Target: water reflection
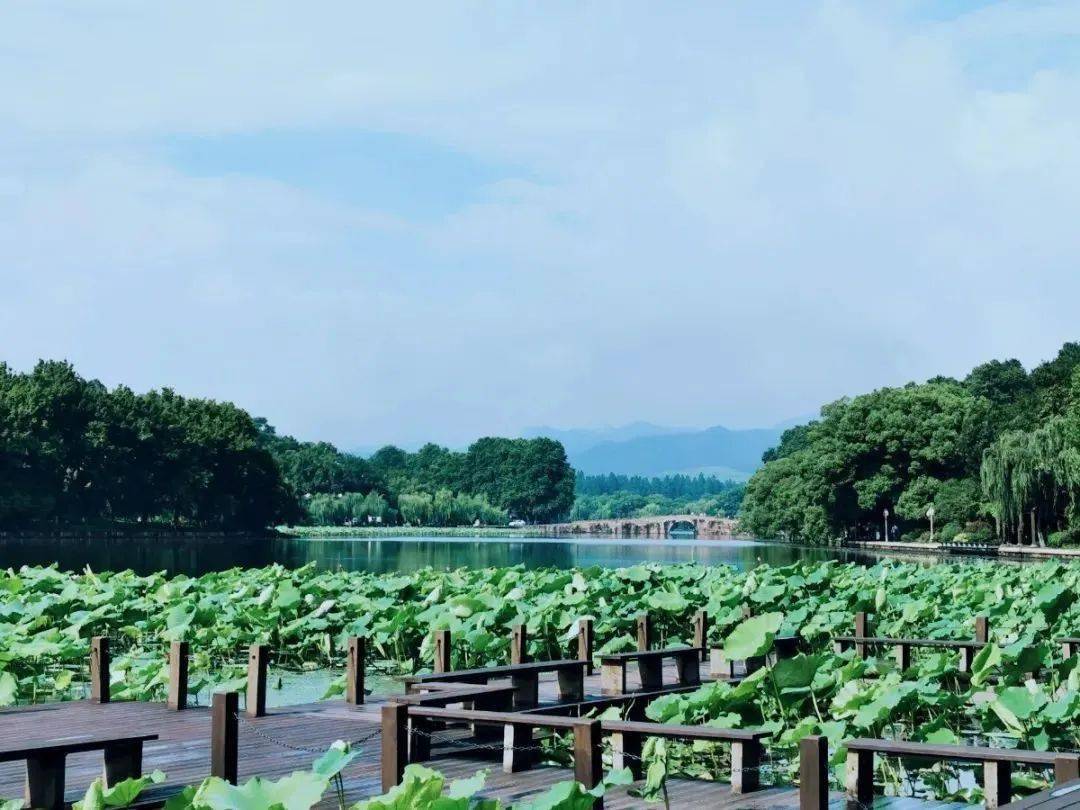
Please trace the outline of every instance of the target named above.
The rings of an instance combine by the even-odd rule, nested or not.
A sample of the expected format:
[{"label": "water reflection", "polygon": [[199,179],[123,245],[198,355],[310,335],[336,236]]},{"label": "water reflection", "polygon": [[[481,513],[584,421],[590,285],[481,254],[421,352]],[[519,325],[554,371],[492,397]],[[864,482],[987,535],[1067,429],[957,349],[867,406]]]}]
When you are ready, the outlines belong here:
[{"label": "water reflection", "polygon": [[0,567],[18,567],[22,565],[57,565],[62,570],[80,571],[88,566],[95,571],[111,571],[131,569],[140,574],[164,571],[174,574],[200,575],[207,572],[224,570],[234,567],[259,567],[271,564],[275,558],[275,540],[264,538],[176,537],[154,538],[100,538],[90,539],[52,538],[0,542]]},{"label": "water reflection", "polygon": [[759,564],[784,565],[800,559],[812,560],[841,559],[872,562],[875,555],[837,549],[805,548],[784,544],[739,540],[669,540],[662,542],[586,540],[426,538],[404,538],[280,541],[276,557],[293,566],[312,562],[325,569],[365,570],[375,572],[409,571],[428,566],[437,568],[505,566],[523,564],[528,568],[549,567],[563,568],[588,566],[623,567],[642,562],[695,562],[708,565],[729,564],[743,570]]},{"label": "water reflection", "polygon": [[[491,567],[524,564],[527,568],[591,566],[620,567],[642,562],[696,562],[707,565],[730,564],[744,571],[760,563],[783,565],[802,559],[814,561],[837,559],[871,563],[879,557],[873,553],[839,549],[798,547],[785,544],[728,539],[655,541],[598,539],[574,540],[424,537],[335,539],[232,539],[178,538],[14,541],[0,544],[0,567],[58,564],[62,570],[81,570],[87,566],[96,571],[132,569],[142,574],[158,571],[194,576],[235,567],[257,567],[279,562],[293,568],[312,562],[322,569],[364,570],[374,572],[408,572],[418,568]],[[928,565],[938,561],[929,557],[912,557]]]}]

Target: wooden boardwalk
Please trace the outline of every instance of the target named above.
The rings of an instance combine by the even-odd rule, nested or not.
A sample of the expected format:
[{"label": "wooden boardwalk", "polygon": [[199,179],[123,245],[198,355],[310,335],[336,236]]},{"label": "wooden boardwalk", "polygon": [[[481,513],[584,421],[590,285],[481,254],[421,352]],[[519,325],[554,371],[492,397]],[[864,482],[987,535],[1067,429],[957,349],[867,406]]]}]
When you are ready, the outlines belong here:
[{"label": "wooden boardwalk", "polygon": [[[198,783],[209,774],[211,716],[207,706],[171,711],[163,703],[121,702],[102,704],[83,701],[14,708],[0,712],[0,735],[25,742],[115,731],[158,734],[160,738],[145,745],[143,767],[145,774],[157,768],[167,773],[166,783],[147,790],[145,798],[161,797],[181,786]],[[359,708],[335,701],[273,709],[267,716],[252,720],[241,715],[239,726],[239,773],[241,782],[254,775],[275,778],[309,768],[314,758],[336,740],[364,741],[358,745],[364,751],[343,773],[348,804],[381,793],[379,713],[386,697],[373,697]],[[479,770],[490,771],[483,795],[502,799],[506,803],[537,797],[555,783],[572,778],[572,769],[544,766],[513,774],[503,774],[496,752],[439,744],[434,746],[429,764],[450,778],[469,777]],[[765,789],[744,795],[733,795],[726,783],[673,779],[669,781],[669,796],[673,808],[798,808],[798,791],[791,787]],[[71,802],[81,797],[89,783],[102,772],[102,758],[100,752],[71,755],[68,759],[67,796]],[[22,797],[25,770],[21,762],[0,764],[0,798]],[[612,810],[650,806],[621,787],[610,792],[604,805]],[[891,807],[908,806],[925,810],[932,805],[908,800],[882,800]],[[541,702],[554,698],[555,683],[546,679],[541,681]],[[590,676],[585,684],[588,695],[599,695],[599,676]],[[833,794],[830,806],[843,807],[842,794]],[[333,808],[337,802],[330,794],[320,806]]]}]

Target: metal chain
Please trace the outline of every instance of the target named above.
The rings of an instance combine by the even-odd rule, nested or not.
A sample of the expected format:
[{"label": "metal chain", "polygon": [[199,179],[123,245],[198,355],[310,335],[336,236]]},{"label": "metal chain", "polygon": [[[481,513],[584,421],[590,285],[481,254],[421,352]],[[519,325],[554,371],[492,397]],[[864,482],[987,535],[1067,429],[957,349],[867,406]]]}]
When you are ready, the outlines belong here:
[{"label": "metal chain", "polygon": [[[289,743],[270,734],[251,721],[237,713],[233,716],[238,722],[248,729],[256,736],[271,743],[287,749],[299,752],[320,755],[326,753],[327,748],[315,748]],[[357,747],[381,735],[381,728],[376,728],[371,732],[355,740],[348,741],[347,745],[351,748]]]},{"label": "metal chain", "polygon": [[[413,726],[409,733],[426,738],[433,744],[438,743],[445,744],[462,749],[500,751],[542,751],[544,747],[540,745],[520,746],[507,746],[503,743],[483,743],[478,741],[454,737],[444,734],[433,734]],[[555,739],[554,735],[541,739]]]}]

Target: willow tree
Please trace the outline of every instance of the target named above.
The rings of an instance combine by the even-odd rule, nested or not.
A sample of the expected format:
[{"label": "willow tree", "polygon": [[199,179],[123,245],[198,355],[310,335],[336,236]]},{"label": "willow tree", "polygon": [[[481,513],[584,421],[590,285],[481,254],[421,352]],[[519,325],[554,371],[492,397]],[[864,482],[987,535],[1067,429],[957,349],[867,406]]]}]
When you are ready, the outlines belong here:
[{"label": "willow tree", "polygon": [[[1054,418],[1033,431],[1014,431],[1003,434],[984,453],[981,468],[981,482],[985,496],[1004,525],[1016,527],[1018,543],[1022,536],[1025,518],[1033,512],[1038,527],[1058,529],[1078,525],[1077,505],[1080,501],[1080,416],[1071,415]],[[1042,540],[1042,532],[1036,527],[1032,541]]]}]

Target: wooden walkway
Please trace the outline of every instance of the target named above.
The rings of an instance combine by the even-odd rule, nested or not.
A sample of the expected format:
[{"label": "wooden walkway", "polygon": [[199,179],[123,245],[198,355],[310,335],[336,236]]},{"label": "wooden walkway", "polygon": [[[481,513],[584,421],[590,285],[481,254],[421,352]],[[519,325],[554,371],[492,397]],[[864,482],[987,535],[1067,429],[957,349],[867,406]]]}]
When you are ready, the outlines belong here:
[{"label": "wooden walkway", "polygon": [[[207,706],[172,712],[162,703],[124,702],[101,704],[84,701],[14,708],[0,712],[0,733],[6,738],[28,742],[112,731],[159,734],[159,739],[144,746],[144,773],[159,769],[167,774],[167,781],[144,792],[143,799],[159,798],[185,785],[199,783],[209,773],[211,717]],[[239,726],[239,773],[241,782],[254,775],[274,778],[310,768],[311,762],[335,740],[359,741],[364,752],[343,773],[348,803],[380,794],[379,712],[386,698],[372,696],[367,704],[357,707],[334,701],[275,709],[263,718],[248,719],[241,714]],[[471,777],[477,770],[490,770],[483,795],[500,798],[507,804],[539,795],[555,783],[572,778],[572,769],[544,766],[513,774],[503,774],[496,753],[441,744],[434,746],[429,764],[450,778]],[[770,788],[743,795],[733,795],[726,783],[673,779],[669,781],[669,797],[673,808],[798,808],[798,791],[792,787]],[[68,759],[67,796],[71,802],[81,797],[89,783],[102,772],[101,752],[71,755]],[[0,764],[0,798],[22,797],[25,770],[22,762]],[[650,806],[621,787],[609,793],[604,805],[612,810]],[[908,800],[882,800],[892,808],[907,806],[924,810],[934,805]],[[541,701],[554,699],[554,679],[541,680]],[[586,693],[597,697],[600,677],[594,675],[586,680]],[[842,794],[833,794],[830,806],[843,807]],[[329,793],[321,807],[336,808],[336,800]]]}]

